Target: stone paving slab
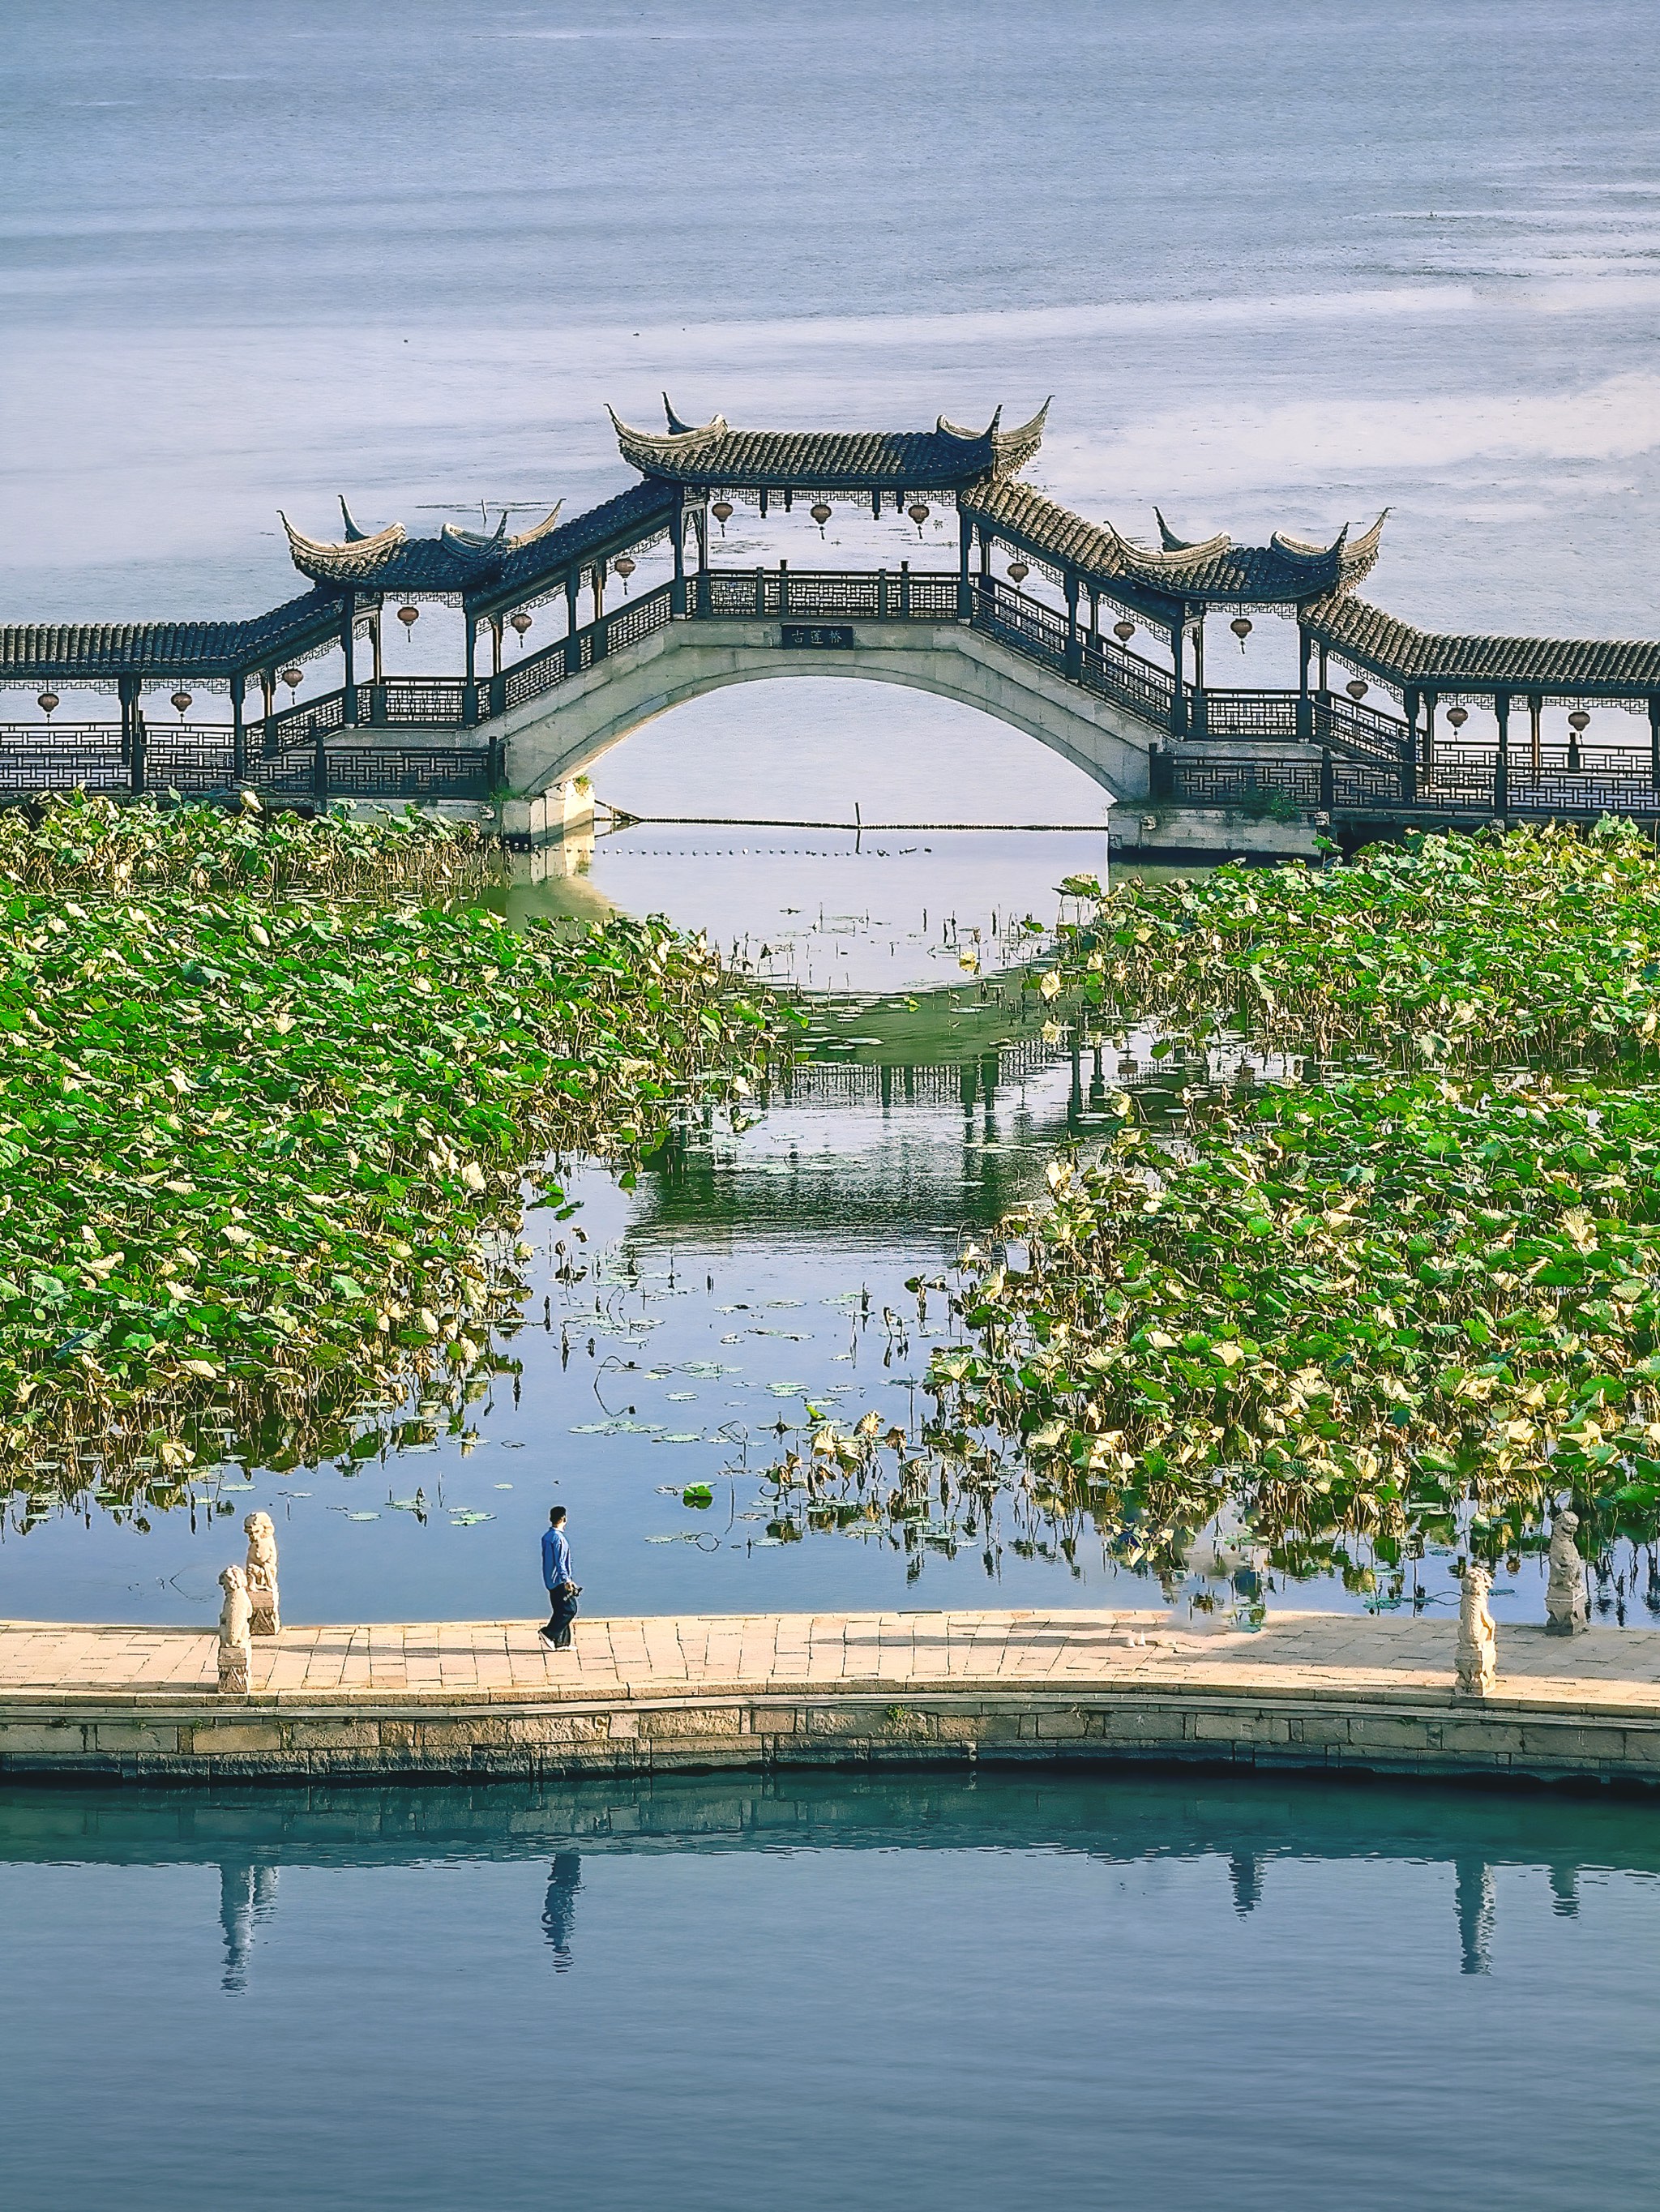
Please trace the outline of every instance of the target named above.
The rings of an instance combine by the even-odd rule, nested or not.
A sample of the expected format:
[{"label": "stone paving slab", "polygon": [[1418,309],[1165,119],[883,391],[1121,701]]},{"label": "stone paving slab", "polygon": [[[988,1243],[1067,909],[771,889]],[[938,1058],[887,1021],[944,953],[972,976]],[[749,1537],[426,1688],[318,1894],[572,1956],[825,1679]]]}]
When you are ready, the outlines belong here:
[{"label": "stone paving slab", "polygon": [[[1021,1610],[595,1618],[579,1621],[571,1650],[550,1652],[531,1620],[299,1626],[255,1644],[249,1700],[256,1705],[608,1703],[627,1699],[993,1691],[1061,1693],[1122,1686],[1201,1695],[1318,1695],[1451,1702],[1456,1626],[1452,1620],[1283,1611],[1259,1632],[1198,1634],[1173,1627],[1160,1612]],[[215,1696],[216,1637],[196,1629],[0,1621],[0,1703],[13,1710],[143,1705]],[[1572,1641],[1548,1637],[1541,1629],[1500,1624],[1498,1690],[1487,1706],[1660,1717],[1660,1631],[1595,1628]]]}]

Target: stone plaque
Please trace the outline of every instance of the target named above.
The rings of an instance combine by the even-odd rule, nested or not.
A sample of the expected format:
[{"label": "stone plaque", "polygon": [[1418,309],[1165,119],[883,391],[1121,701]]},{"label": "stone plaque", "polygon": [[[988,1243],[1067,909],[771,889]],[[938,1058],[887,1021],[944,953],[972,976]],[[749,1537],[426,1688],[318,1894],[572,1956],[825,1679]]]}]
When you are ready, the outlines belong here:
[{"label": "stone plaque", "polygon": [[787,623],[782,624],[781,642],[783,647],[850,649],[856,645],[852,626],[815,623]]}]

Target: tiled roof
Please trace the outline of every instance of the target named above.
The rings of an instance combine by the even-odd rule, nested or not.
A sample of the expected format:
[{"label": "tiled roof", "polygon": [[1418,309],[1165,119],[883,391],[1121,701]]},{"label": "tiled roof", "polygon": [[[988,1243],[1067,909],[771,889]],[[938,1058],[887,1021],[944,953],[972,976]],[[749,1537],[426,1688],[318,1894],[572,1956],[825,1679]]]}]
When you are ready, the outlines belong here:
[{"label": "tiled roof", "polygon": [[0,625],[0,679],[23,682],[111,678],[122,675],[223,676],[305,651],[340,626],[342,604],[334,595],[315,589],[263,615],[243,621],[167,622]]},{"label": "tiled roof", "polygon": [[373,534],[356,533],[347,515],[349,536],[342,542],[318,541],[301,534],[283,517],[296,567],[321,583],[385,594],[495,597],[502,590],[531,587],[544,578],[556,577],[618,538],[629,539],[672,512],[674,495],[663,484],[645,483],[560,526],[556,523],[558,507],[537,527],[509,537],[503,525],[493,537],[447,527],[434,538],[410,538],[398,523]]},{"label": "tiled roof", "polygon": [[1556,694],[1660,690],[1660,641],[1560,639],[1478,634],[1438,634],[1421,630],[1359,599],[1332,596],[1304,609],[1304,622],[1318,641],[1385,679],[1427,690],[1541,690]]},{"label": "tiled roof", "polygon": [[1161,599],[1262,605],[1292,604],[1347,588],[1367,572],[1375,562],[1383,517],[1353,542],[1345,529],[1329,546],[1311,546],[1277,533],[1265,547],[1237,546],[1225,534],[1192,544],[1175,538],[1159,517],[1162,546],[1157,550],[1140,545],[1106,524],[1092,525],[1022,483],[1004,480],[976,487],[958,503],[968,517],[1017,537],[1039,556],[1075,568],[1085,581],[1116,588],[1129,584]]},{"label": "tiled roof", "polygon": [[941,490],[1013,471],[1031,458],[1040,445],[1047,409],[1014,431],[1000,429],[1000,408],[984,432],[967,431],[941,417],[932,432],[732,430],[722,416],[696,428],[682,424],[665,401],[670,428],[664,433],[640,431],[611,415],[623,457],[648,477],[709,489],[766,489],[854,492],[875,489]]}]

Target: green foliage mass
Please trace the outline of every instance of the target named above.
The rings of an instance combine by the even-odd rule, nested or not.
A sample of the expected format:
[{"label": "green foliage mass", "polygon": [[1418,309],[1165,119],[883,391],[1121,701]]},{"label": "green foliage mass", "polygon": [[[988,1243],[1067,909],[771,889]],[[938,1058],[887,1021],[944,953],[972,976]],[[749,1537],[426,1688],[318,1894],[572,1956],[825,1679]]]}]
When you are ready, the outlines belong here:
[{"label": "green foliage mass", "polygon": [[251,793],[235,811],[200,803],[117,805],[112,799],[80,792],[48,798],[37,807],[0,810],[0,884],[19,891],[88,896],[167,888],[197,890],[245,890],[255,895],[306,892],[357,897],[395,892],[440,897],[481,881],[489,848],[473,827],[406,813],[357,819],[338,810],[317,817],[263,811]]},{"label": "green foliage mass", "polygon": [[1602,1534],[1652,1537],[1660,1502],[1660,1090],[1567,1093],[1541,1079],[1494,1085],[1423,1077],[1401,1085],[1353,1079],[1200,1110],[1177,1150],[1126,1126],[1091,1165],[1055,1164],[1051,1205],[1007,1230],[1030,1238],[1025,1267],[971,1262],[959,1304],[972,1341],[934,1356],[939,1437],[988,1431],[1008,1437],[1058,1503],[1072,1498],[1141,1531],[1146,1556],[1165,1560],[1227,1500],[1293,1571],[1328,1563],[1345,1531],[1365,1535],[1381,1560],[1455,1532],[1455,1506],[1469,1501],[1486,1550],[1518,1547],[1548,1496],[1571,1491]]},{"label": "green foliage mass", "polygon": [[1092,880],[1073,879],[1065,889],[1099,901],[1089,919],[1065,932],[1061,972],[1109,1024],[1159,1016],[1195,1035],[1231,1024],[1262,1042],[1308,1048],[1324,1057],[1358,1048],[1381,1052],[1404,1066],[1480,1054],[1557,1060],[1651,1047],[1660,1019],[1660,869],[1652,843],[1628,823],[1605,823],[1589,836],[1554,826],[1502,835],[1412,836],[1404,845],[1372,847],[1349,865],[1322,872],[1295,865],[1263,872],[1231,865],[1203,876],[1153,884],[1128,879],[1103,896]]},{"label": "green foliage mass", "polygon": [[[222,1431],[262,1419],[273,1402],[301,1425],[332,1418],[349,1396],[483,1358],[490,1322],[521,1293],[514,1251],[527,1166],[576,1148],[627,1159],[692,1101],[746,1096],[765,1065],[773,1015],[733,987],[711,949],[658,921],[616,921],[573,937],[541,925],[517,933],[488,913],[168,890],[111,897],[17,892],[0,904],[0,1482],[43,1495],[72,1487],[87,1465],[182,1467],[198,1453],[194,1413],[211,1405]],[[97,854],[87,873],[106,880],[108,855]]]}]

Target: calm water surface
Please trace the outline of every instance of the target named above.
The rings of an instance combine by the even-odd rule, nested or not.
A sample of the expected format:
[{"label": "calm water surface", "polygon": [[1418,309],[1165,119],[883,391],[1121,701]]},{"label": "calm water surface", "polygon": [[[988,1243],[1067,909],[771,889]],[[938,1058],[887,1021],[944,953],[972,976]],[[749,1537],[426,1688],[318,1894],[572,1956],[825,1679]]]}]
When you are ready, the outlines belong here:
[{"label": "calm water surface", "polygon": [[1651,1812],[1616,1803],[1197,1778],[992,1778],[758,1784],[749,1777],[583,1793],[0,1791],[0,2067],[6,2086],[6,2203],[18,2212],[64,2212],[95,2201],[152,2212],[207,2212],[235,2196],[283,2208],[592,2208],[903,2205],[927,2212],[1014,2203],[1238,2208],[1503,2205],[1523,2212],[1651,2204],[1660,1843]]}]

